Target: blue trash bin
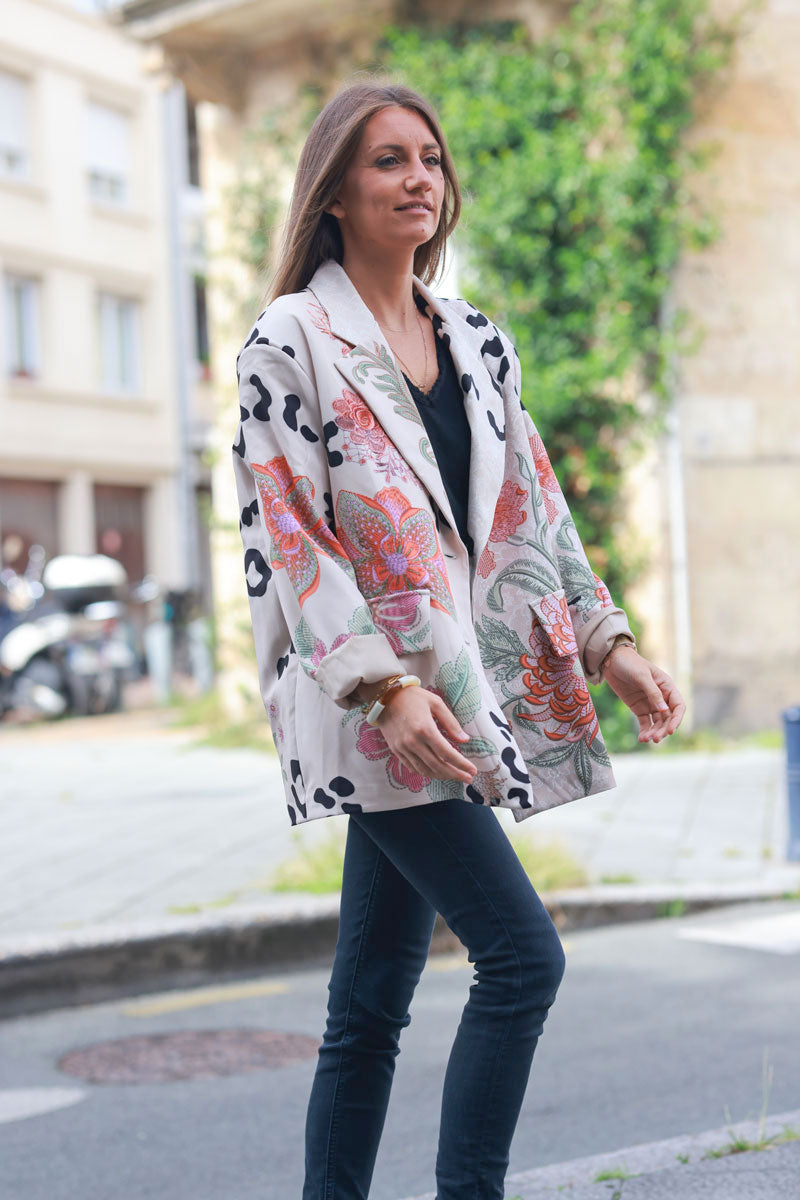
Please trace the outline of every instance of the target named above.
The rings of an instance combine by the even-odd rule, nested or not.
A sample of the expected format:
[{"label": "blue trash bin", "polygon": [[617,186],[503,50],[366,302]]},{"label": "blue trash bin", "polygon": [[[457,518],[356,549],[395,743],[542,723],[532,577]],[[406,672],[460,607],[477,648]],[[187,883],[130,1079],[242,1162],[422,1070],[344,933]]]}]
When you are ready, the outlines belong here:
[{"label": "blue trash bin", "polygon": [[800,861],[800,705],[783,710],[783,718],[787,760],[788,829],[787,859],[791,861]]}]

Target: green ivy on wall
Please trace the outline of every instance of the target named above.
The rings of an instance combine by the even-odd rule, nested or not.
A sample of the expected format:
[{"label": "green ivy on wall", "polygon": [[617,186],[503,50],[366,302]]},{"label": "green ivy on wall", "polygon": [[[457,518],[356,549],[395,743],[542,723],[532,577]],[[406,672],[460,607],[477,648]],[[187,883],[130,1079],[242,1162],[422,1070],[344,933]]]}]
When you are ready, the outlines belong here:
[{"label": "green ivy on wall", "polygon": [[[719,234],[716,217],[703,209],[690,190],[689,177],[708,163],[713,147],[689,145],[686,136],[699,98],[730,58],[744,13],[724,25],[711,16],[705,0],[580,0],[546,40],[534,42],[522,26],[391,28],[381,36],[374,61],[430,98],[439,112],[465,195],[464,214],[455,235],[460,292],[512,335],[522,362],[523,399],[540,431],[573,512],[590,561],[637,625],[624,599],[626,586],[644,566],[644,553],[622,532],[624,469],[661,428],[669,394],[669,368],[673,354],[692,351],[686,312],[666,318],[664,301],[682,249],[706,247]],[[637,748],[635,721],[608,688],[601,688],[594,697],[611,748]]]}]

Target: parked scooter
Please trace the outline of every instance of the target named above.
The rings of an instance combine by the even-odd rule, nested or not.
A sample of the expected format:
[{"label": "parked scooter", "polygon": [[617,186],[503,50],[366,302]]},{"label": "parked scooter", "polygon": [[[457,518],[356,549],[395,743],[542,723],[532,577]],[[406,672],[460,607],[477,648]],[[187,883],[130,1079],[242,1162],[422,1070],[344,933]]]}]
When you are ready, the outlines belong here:
[{"label": "parked scooter", "polygon": [[120,563],[103,555],[63,555],[54,558],[44,567],[39,580],[3,572],[0,581],[6,590],[6,611],[17,613],[0,641],[0,715],[10,710],[31,709],[45,717],[57,717],[68,711],[83,715],[115,711],[123,705],[123,681],[133,670],[136,661],[125,636],[121,598],[128,577]]}]

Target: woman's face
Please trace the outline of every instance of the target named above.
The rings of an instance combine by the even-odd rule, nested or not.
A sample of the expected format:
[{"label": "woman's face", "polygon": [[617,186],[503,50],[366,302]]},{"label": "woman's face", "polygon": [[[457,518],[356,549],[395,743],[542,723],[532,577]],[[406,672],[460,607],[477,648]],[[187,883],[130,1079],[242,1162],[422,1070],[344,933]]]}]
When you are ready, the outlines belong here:
[{"label": "woman's face", "polygon": [[364,128],[360,143],[346,171],[337,199],[327,210],[339,220],[346,255],[361,251],[397,251],[403,249],[411,253],[420,245],[430,240],[437,228],[444,195],[444,182],[440,147],[426,121],[415,111],[391,105],[372,116]]}]

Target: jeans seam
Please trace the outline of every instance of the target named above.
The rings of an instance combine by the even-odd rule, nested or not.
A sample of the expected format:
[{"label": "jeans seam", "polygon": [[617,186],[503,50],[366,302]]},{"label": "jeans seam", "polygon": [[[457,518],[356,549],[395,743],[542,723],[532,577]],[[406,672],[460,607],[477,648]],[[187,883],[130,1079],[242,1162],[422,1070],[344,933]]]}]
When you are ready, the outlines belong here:
[{"label": "jeans seam", "polygon": [[[516,959],[519,978],[519,987],[513,1010],[508,1018],[505,1030],[492,1067],[492,1079],[489,1090],[487,1108],[491,1108],[491,1104],[496,1090],[500,1057],[507,1044],[510,1028],[517,1010],[521,994],[522,967],[513,938],[501,914],[477,878],[452,845],[442,835],[427,813],[424,819],[437,835],[438,839],[446,845],[473,880],[509,938],[510,943]],[[483,1130],[477,1153],[478,1166],[476,1173],[476,1182],[480,1185],[483,1169],[480,1164],[486,1136],[486,1122],[482,1125]]]},{"label": "jeans seam", "polygon": [[383,855],[379,849],[371,882],[366,910],[360,934],[355,966],[348,995],[344,1026],[337,1068],[326,1151],[323,1185],[323,1200],[334,1200],[333,1191],[335,1184],[335,1173],[331,1164],[336,1149],[338,1129],[338,1105],[341,1087],[341,1074],[345,1048],[345,1042],[350,1028],[353,995],[359,977],[365,940],[374,910],[376,887],[383,865]]}]

